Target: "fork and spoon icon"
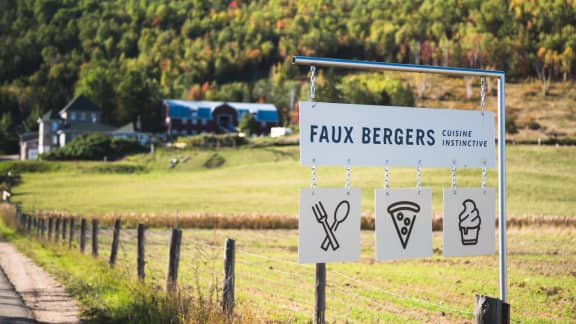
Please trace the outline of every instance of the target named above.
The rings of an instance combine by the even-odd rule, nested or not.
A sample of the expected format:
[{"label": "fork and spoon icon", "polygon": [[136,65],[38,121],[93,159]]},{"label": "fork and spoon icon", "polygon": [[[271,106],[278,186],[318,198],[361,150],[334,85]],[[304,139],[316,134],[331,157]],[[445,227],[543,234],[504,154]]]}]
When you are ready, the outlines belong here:
[{"label": "fork and spoon icon", "polygon": [[321,224],[326,235],[320,247],[326,252],[330,246],[335,251],[341,246],[337,239],[335,235],[339,225],[346,220],[350,212],[350,204],[348,200],[343,200],[339,202],[334,211],[333,217],[333,221],[331,225],[328,224],[328,215],[325,208],[321,201],[318,201],[312,208],[313,213],[316,218],[317,222]]}]

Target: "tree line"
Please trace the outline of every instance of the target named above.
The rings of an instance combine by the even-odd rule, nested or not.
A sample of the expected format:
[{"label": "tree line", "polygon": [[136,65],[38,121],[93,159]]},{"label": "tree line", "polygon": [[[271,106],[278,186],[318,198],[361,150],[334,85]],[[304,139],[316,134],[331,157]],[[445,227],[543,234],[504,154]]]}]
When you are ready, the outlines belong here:
[{"label": "tree line", "polygon": [[[104,121],[119,126],[140,117],[145,128],[155,132],[161,128],[160,103],[161,98],[207,99],[237,101],[263,101],[275,103],[280,109],[282,121],[287,121],[289,108],[298,97],[306,95],[304,69],[290,65],[291,55],[351,58],[392,62],[505,70],[509,79],[537,78],[542,82],[544,95],[551,79],[566,80],[574,77],[576,55],[576,0],[423,0],[415,1],[393,0],[328,0],[316,1],[294,0],[195,0],[179,1],[157,0],[0,0],[0,151],[15,151],[18,133],[35,130],[37,117],[50,109],[60,109],[75,95],[83,93],[104,110]],[[358,82],[349,76],[330,71],[324,76],[331,89],[325,89],[325,95],[335,100],[350,95],[372,102],[392,102],[391,95],[381,85],[382,80]]]}]

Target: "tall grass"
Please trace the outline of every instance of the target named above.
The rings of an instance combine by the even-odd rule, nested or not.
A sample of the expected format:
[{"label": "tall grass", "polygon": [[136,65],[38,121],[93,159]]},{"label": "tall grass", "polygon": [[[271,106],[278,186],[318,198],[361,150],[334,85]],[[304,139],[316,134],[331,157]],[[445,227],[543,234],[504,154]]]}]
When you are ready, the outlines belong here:
[{"label": "tall grass", "polygon": [[3,203],[0,207],[0,235],[14,244],[23,252],[44,268],[57,277],[66,287],[68,292],[80,302],[82,308],[81,319],[87,322],[100,323],[208,323],[251,322],[250,310],[244,309],[242,314],[227,316],[221,309],[216,291],[206,294],[199,294],[200,289],[193,287],[179,287],[175,293],[167,293],[155,283],[145,284],[138,282],[134,276],[120,268],[110,268],[102,259],[98,259],[67,249],[65,245],[33,238],[15,230],[17,224],[14,207]]}]

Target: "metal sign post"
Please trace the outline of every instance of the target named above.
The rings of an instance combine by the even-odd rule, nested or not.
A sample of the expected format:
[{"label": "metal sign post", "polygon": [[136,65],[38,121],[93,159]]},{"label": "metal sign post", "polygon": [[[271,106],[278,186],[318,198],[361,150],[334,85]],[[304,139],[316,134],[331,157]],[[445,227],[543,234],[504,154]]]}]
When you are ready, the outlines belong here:
[{"label": "metal sign post", "polygon": [[320,66],[383,71],[416,72],[441,74],[465,76],[488,77],[496,78],[498,82],[498,92],[497,96],[498,100],[498,159],[497,163],[498,171],[498,204],[499,226],[499,269],[500,275],[499,280],[500,298],[504,303],[506,300],[506,209],[505,203],[506,199],[505,166],[505,97],[505,73],[502,71],[496,71],[477,69],[445,67],[389,63],[352,60],[299,56],[292,57],[292,63],[298,65]]}]

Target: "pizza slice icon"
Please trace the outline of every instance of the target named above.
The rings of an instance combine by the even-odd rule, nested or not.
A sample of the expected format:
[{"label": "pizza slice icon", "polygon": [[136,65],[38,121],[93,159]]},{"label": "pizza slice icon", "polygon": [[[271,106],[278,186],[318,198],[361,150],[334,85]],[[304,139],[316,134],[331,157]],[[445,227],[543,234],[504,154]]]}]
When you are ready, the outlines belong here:
[{"label": "pizza slice icon", "polygon": [[387,210],[392,218],[397,233],[402,245],[404,249],[406,249],[417,214],[420,212],[420,206],[414,202],[408,201],[399,201],[390,205]]}]

